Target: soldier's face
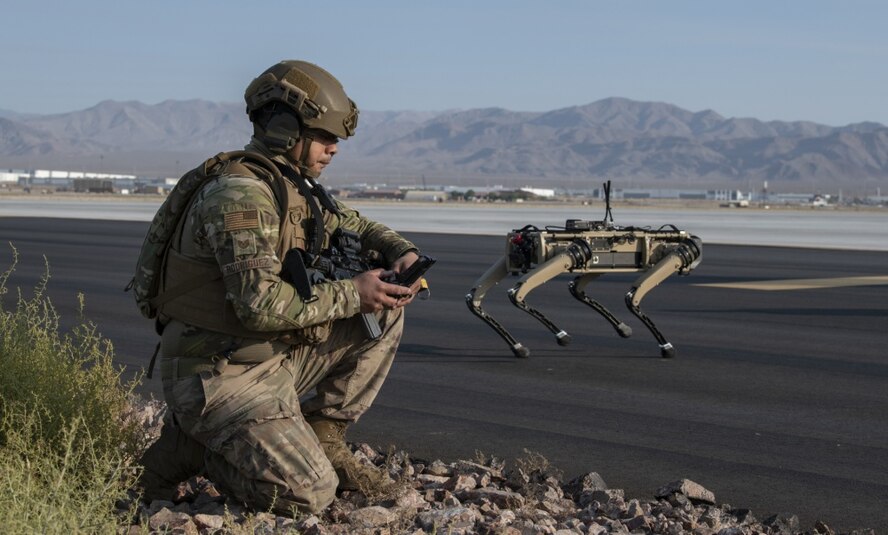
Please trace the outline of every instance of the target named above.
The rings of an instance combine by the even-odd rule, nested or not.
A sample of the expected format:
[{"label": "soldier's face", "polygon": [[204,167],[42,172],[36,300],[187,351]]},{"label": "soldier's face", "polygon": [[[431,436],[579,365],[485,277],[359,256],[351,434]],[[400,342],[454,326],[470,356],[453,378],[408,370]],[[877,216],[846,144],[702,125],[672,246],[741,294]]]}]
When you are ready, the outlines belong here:
[{"label": "soldier's face", "polygon": [[[319,174],[331,161],[333,157],[338,151],[338,138],[326,132],[318,130],[313,130],[310,134],[311,144],[306,161],[303,162],[306,167]],[[303,144],[307,138],[302,138],[297,143],[292,150],[294,155],[301,155]]]}]

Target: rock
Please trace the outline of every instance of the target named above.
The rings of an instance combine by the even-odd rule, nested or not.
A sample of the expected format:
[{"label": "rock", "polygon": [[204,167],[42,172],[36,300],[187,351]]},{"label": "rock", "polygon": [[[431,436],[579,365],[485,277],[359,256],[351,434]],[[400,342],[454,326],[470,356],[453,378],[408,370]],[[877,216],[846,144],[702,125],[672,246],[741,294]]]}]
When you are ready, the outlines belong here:
[{"label": "rock", "polygon": [[574,513],[577,509],[574,502],[568,499],[563,499],[559,500],[544,500],[539,503],[539,508],[556,517],[561,517],[565,515]]},{"label": "rock", "polygon": [[[504,479],[503,470],[503,465],[494,461],[490,466],[474,462],[462,460],[452,464],[454,473],[473,474],[480,474],[482,477],[487,476],[490,478],[500,480]],[[481,485],[486,486],[487,484]]]},{"label": "rock", "polygon": [[614,499],[624,499],[624,491],[621,489],[605,489],[603,490],[599,490],[583,491],[577,499],[577,503],[581,508],[589,505],[594,501],[605,504]]},{"label": "rock", "polygon": [[284,533],[289,533],[293,532],[293,527],[296,523],[293,518],[277,516],[275,520],[275,534]]},{"label": "rock", "polygon": [[437,489],[431,489],[425,490],[424,497],[425,500],[430,503],[441,502],[452,496],[452,492],[442,488]]},{"label": "rock", "polygon": [[415,481],[421,487],[419,488],[428,489],[443,488],[445,483],[451,479],[447,476],[440,476],[429,474],[421,474],[416,477]]},{"label": "rock", "polygon": [[503,529],[512,524],[517,518],[516,514],[510,510],[506,510],[501,512],[493,519],[485,523],[486,532],[501,533]]},{"label": "rock", "polygon": [[320,519],[316,515],[311,515],[306,518],[304,518],[293,524],[291,531],[284,531],[284,533],[294,532],[303,535],[326,535],[329,531],[320,523]]},{"label": "rock", "polygon": [[365,443],[356,444],[356,454],[359,453],[366,459],[372,463],[376,463],[381,460],[382,460],[383,456],[377,451],[369,445]]},{"label": "rock", "polygon": [[639,516],[643,516],[645,513],[640,503],[637,499],[632,499],[626,504],[625,517],[628,518],[633,518]]},{"label": "rock", "polygon": [[722,512],[718,508],[710,507],[705,510],[699,517],[699,521],[713,529],[717,530],[721,528],[723,523],[722,520]]},{"label": "rock", "polygon": [[198,529],[188,514],[174,512],[167,508],[163,508],[149,518],[148,524],[149,528],[153,531],[168,533],[174,532],[189,535],[198,535]]},{"label": "rock", "polygon": [[624,525],[620,521],[607,518],[603,517],[597,517],[594,521],[594,523],[605,528],[606,528],[606,532],[613,533],[624,533],[627,531]]},{"label": "rock", "polygon": [[527,535],[550,534],[554,533],[555,530],[547,529],[547,527],[535,524],[531,519],[519,519],[511,526],[507,527],[503,532],[516,535]]},{"label": "rock", "polygon": [[[322,514],[292,517],[247,511],[241,503],[227,499],[207,478],[193,477],[181,483],[170,497],[176,501],[158,500],[143,505],[136,491],[114,503],[121,517],[137,523],[118,526],[117,534],[168,533],[214,535],[224,532],[257,534],[298,533],[305,535],[422,535],[434,531],[438,534],[492,534],[511,535],[540,534],[629,534],[762,535],[837,535],[825,522],[817,521],[811,530],[801,531],[797,516],[789,514],[773,515],[760,524],[748,509],[714,505],[715,495],[698,484],[683,478],[657,489],[657,501],[627,498],[622,489],[608,489],[598,472],[590,472],[563,483],[556,471],[546,463],[520,463],[505,476],[501,461],[459,461],[449,464],[439,461],[411,460],[406,452],[396,450],[385,455],[365,444],[348,444],[356,459],[387,471],[401,483],[396,494],[371,500],[361,492],[343,491]],[[852,530],[848,535],[876,535],[873,529]],[[144,418],[156,422],[158,410]],[[135,518],[127,514],[131,507],[138,507]]]},{"label": "rock", "polygon": [[711,504],[715,504],[715,498],[714,494],[697,483],[687,479],[682,479],[670,483],[658,489],[655,494],[655,498],[668,498],[671,494],[676,493],[685,495],[691,500],[695,502],[701,502]]},{"label": "rock", "polygon": [[195,514],[193,520],[199,529],[217,530],[222,528],[224,524],[224,516],[219,515]]},{"label": "rock", "polygon": [[507,486],[517,491],[523,491],[530,483],[531,479],[529,474],[519,468],[515,468],[508,471],[505,475],[505,482]]},{"label": "rock", "polygon": [[460,506],[420,513],[417,518],[417,522],[424,530],[428,531],[432,529],[443,529],[444,533],[451,533],[457,530],[464,530],[473,527],[479,519],[479,515],[472,509]]},{"label": "rock", "polygon": [[752,524],[758,521],[749,509],[740,508],[738,509],[729,509],[728,512],[739,524],[744,526],[748,524]]},{"label": "rock", "polygon": [[370,528],[384,526],[394,523],[397,519],[397,514],[384,507],[378,506],[369,506],[351,512],[348,516],[348,520],[353,526],[363,528]]},{"label": "rock", "polygon": [[795,515],[787,513],[779,513],[765,519],[762,523],[763,525],[768,527],[771,533],[783,535],[797,533],[800,529],[800,525],[798,517]]},{"label": "rock", "polygon": [[566,529],[574,530],[576,532],[581,532],[581,528],[585,526],[583,522],[576,518],[571,518],[566,520],[562,523],[562,527]]},{"label": "rock", "polygon": [[[424,510],[430,508],[429,501],[425,500],[423,496],[416,489],[408,489],[395,500],[394,506],[399,509],[418,510]],[[433,493],[437,491],[429,491]]]},{"label": "rock", "polygon": [[536,499],[540,501],[559,501],[565,496],[557,481],[554,485],[540,485],[533,494]]},{"label": "rock", "polygon": [[554,532],[557,524],[557,522],[550,514],[545,511],[540,509],[537,509],[531,512],[522,512],[519,517],[524,516],[528,520],[532,521],[533,525],[538,528],[542,528],[546,533],[550,533]]},{"label": "rock", "polygon": [[414,465],[410,464],[406,464],[408,465],[404,466],[400,473],[401,476],[408,478],[413,477],[416,473],[414,466]]},{"label": "rock", "polygon": [[615,498],[603,505],[603,512],[608,518],[616,520],[627,517],[626,510],[627,512],[627,507],[622,498]]},{"label": "rock", "polygon": [[650,526],[650,521],[647,517],[643,515],[639,515],[623,521],[623,525],[631,531],[640,530],[647,530]]},{"label": "rock", "polygon": [[276,531],[276,517],[272,514],[262,512],[264,513],[257,513],[253,516],[252,525],[252,535],[275,535]]},{"label": "rock", "polygon": [[458,493],[476,488],[477,483],[474,477],[470,475],[455,474],[443,484],[443,488],[455,493]]},{"label": "rock", "polygon": [[468,490],[458,494],[457,497],[464,502],[480,502],[486,500],[491,502],[502,508],[517,508],[522,507],[525,503],[525,498],[520,493],[488,487],[484,488]]},{"label": "rock", "polygon": [[307,517],[302,518],[294,525],[294,529],[300,532],[306,531],[314,526],[318,525],[320,521],[316,515],[311,515]]},{"label": "rock", "polygon": [[426,467],[424,473],[434,476],[443,476],[450,477],[453,473],[452,469],[441,461],[440,460],[436,460]]},{"label": "rock", "polygon": [[576,500],[584,491],[606,490],[607,486],[602,477],[596,472],[590,472],[576,477],[562,487],[565,494]]},{"label": "rock", "polygon": [[171,509],[176,506],[172,501],[164,500],[153,500],[150,504],[145,512],[149,517],[152,516],[164,508]]},{"label": "rock", "polygon": [[446,497],[441,503],[444,507],[453,507],[461,505],[460,500],[451,494],[451,495]]}]

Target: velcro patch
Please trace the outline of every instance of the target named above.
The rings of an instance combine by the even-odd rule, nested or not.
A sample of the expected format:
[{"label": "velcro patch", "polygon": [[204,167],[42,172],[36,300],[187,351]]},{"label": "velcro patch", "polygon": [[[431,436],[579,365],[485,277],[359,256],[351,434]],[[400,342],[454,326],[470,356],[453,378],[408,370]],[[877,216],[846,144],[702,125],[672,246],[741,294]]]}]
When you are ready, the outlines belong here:
[{"label": "velcro patch", "polygon": [[252,232],[246,231],[242,231],[232,234],[233,254],[235,257],[256,254],[257,250],[255,236]]},{"label": "velcro patch", "polygon": [[253,229],[259,228],[259,223],[258,210],[253,209],[251,210],[238,211],[224,214],[224,231],[229,231]]},{"label": "velcro patch", "polygon": [[274,257],[261,257],[241,260],[228,264],[222,266],[222,271],[224,276],[228,276],[234,274],[249,270],[268,268],[272,267],[274,261]]}]

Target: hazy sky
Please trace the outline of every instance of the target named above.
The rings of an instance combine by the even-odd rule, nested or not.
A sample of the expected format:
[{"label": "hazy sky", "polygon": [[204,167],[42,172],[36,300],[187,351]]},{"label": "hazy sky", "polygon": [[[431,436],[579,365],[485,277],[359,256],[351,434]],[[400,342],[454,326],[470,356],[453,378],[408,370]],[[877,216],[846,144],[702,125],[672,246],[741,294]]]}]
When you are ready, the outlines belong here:
[{"label": "hazy sky", "polygon": [[867,120],[888,124],[888,3],[879,1],[607,1],[385,1],[196,1],[0,0],[4,23],[0,35],[0,108],[19,112],[54,113],[85,109],[103,100],[137,100],[152,104],[168,99],[242,100],[242,91],[253,77],[280,59],[295,58],[316,62],[336,75],[361,108],[371,110],[440,110],[456,108],[501,107],[518,111],[540,111],[585,104],[611,96],[671,103],[693,111],[712,109],[727,117],[754,117],[765,120],[810,120],[835,126]]}]

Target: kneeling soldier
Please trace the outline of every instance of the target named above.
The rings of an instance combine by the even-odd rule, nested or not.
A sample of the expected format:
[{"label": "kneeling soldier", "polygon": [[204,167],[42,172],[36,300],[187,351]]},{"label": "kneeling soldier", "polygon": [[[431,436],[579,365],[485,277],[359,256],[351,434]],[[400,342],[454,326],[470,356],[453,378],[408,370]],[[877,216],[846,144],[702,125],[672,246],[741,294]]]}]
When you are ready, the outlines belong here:
[{"label": "kneeling soldier", "polygon": [[[255,133],[244,151],[217,155],[185,175],[160,209],[146,239],[134,282],[137,300],[146,316],[155,318],[161,334],[160,359],[164,396],[170,410],[160,439],[144,453],[142,485],[147,497],[157,496],[191,476],[202,473],[236,499],[259,509],[319,511],[332,502],[337,488],[379,489],[390,483],[387,474],[357,462],[345,444],[345,429],[371,406],[392,364],[403,330],[403,308],[420,288],[388,283],[387,278],[408,268],[418,257],[418,248],[395,232],[331,198],[315,180],[338,151],[338,142],[354,135],[359,111],[333,76],[315,64],[299,61],[283,61],[265,71],[249,85],[244,96]],[[320,280],[309,276],[312,258],[323,257],[337,228],[360,235],[362,254],[372,251],[381,267],[341,280]],[[282,278],[282,262],[294,248],[308,260],[301,274]],[[368,336],[363,315],[372,315],[379,330]]]}]

